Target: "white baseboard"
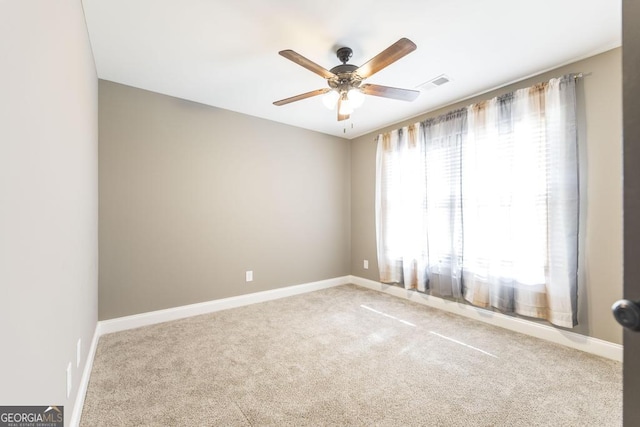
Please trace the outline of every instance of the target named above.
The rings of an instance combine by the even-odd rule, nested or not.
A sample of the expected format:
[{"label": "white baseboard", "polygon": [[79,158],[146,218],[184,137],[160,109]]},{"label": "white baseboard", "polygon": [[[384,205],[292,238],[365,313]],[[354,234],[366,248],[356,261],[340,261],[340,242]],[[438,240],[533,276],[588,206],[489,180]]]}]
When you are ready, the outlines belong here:
[{"label": "white baseboard", "polygon": [[451,301],[395,286],[385,284],[356,276],[350,276],[350,282],[356,285],[392,295],[435,308],[514,331],[583,351],[599,356],[618,361],[623,361],[623,346],[613,343],[545,325],[506,315],[459,302]]},{"label": "white baseboard", "polygon": [[98,322],[99,335],[180,319],[248,305],[328,288],[349,283],[350,275],[336,278],[259,292],[177,307],[128,316]]},{"label": "white baseboard", "polygon": [[92,340],[86,360],[79,386],[69,426],[73,427],[79,427],[84,403],[91,373],[99,336],[99,322],[97,322],[94,332]]}]

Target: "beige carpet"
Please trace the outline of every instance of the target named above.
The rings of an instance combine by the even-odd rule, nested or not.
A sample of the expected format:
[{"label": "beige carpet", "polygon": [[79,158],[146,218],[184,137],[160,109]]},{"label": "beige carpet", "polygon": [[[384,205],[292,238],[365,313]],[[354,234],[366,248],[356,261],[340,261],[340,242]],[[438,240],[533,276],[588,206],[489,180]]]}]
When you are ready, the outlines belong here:
[{"label": "beige carpet", "polygon": [[621,364],[530,337],[483,324],[374,291],[350,285],[103,336],[99,342],[81,421],[81,426],[317,426],[321,425],[408,426],[621,426]]}]

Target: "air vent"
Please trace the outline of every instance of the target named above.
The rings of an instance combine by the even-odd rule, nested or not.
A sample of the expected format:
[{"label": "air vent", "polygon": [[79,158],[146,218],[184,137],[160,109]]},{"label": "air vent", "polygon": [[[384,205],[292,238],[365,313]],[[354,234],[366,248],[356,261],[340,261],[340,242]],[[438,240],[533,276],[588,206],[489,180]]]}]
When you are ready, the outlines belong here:
[{"label": "air vent", "polygon": [[418,89],[427,90],[432,89],[436,87],[441,86],[449,82],[450,82],[450,78],[443,74],[432,79],[417,86]]},{"label": "air vent", "polygon": [[438,77],[432,81],[431,82],[433,85],[440,86],[450,81],[449,78],[443,75]]}]

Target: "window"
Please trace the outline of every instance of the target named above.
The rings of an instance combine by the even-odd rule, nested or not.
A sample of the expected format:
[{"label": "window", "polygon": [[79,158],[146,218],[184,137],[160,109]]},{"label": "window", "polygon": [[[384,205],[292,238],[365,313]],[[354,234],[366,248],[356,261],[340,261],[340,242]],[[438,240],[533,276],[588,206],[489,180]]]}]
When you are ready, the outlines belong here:
[{"label": "window", "polygon": [[408,288],[440,296],[462,298],[475,305],[546,319],[557,325],[571,327],[576,325],[576,295],[578,224],[578,172],[575,121],[575,85],[573,76],[566,76],[480,103],[379,136],[377,157],[376,212],[378,254],[381,282],[401,284]]}]

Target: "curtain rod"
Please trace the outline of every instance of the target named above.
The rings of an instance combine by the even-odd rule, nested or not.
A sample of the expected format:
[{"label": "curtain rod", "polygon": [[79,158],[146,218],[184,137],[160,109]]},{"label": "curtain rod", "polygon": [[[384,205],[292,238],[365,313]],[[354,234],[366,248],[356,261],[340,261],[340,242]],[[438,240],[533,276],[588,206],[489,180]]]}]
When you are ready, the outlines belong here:
[{"label": "curtain rod", "polygon": [[576,79],[577,79],[589,76],[593,73],[589,72],[590,73],[584,73],[580,72],[580,73],[573,74],[573,78]]},{"label": "curtain rod", "polygon": [[[575,80],[590,76],[591,74],[592,76],[592,72],[586,73],[580,72],[578,73],[570,73],[569,76],[572,76],[574,79]],[[377,136],[376,136],[373,138],[374,142],[377,142]]]}]

